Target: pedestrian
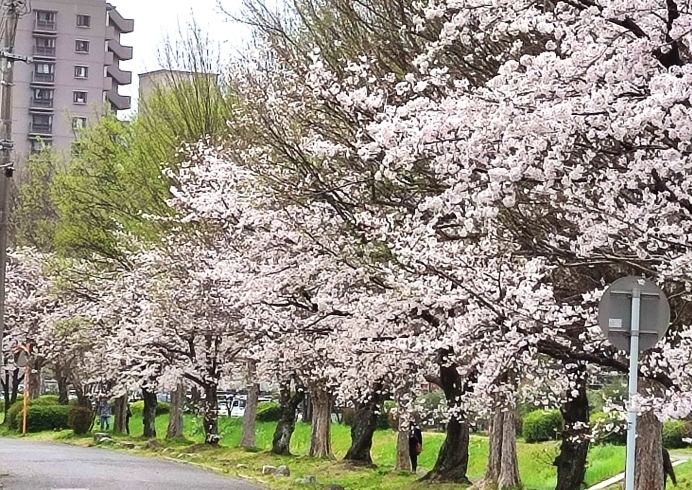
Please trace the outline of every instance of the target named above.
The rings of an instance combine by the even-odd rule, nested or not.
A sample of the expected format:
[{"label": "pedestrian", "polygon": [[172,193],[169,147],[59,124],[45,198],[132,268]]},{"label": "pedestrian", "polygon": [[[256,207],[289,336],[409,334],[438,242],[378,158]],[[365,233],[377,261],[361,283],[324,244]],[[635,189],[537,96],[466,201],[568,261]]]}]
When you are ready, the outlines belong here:
[{"label": "pedestrian", "polygon": [[674,469],[669,453],[667,449],[663,448],[663,458],[664,480],[664,490],[666,487],[667,482],[667,478],[669,475],[674,485],[677,485]]},{"label": "pedestrian", "polygon": [[127,403],[125,426],[125,427],[127,435],[131,434],[130,433],[130,429],[129,426],[131,415],[132,417],[131,407],[129,403]]},{"label": "pedestrian", "polygon": [[105,397],[102,397],[97,407],[97,413],[100,419],[100,427],[101,431],[110,429],[110,423],[111,409],[110,405]]},{"label": "pedestrian", "polygon": [[412,425],[410,430],[409,439],[409,453],[411,462],[412,470],[415,473],[417,470],[417,462],[418,456],[422,451],[422,433],[420,427],[416,425]]}]

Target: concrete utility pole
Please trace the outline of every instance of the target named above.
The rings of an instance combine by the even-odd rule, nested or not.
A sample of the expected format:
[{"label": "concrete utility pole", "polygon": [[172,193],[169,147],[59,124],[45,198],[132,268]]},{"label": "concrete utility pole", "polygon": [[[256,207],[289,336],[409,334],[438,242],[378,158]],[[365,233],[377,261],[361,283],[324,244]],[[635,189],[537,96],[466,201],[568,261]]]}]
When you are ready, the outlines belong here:
[{"label": "concrete utility pole", "polygon": [[0,167],[1,172],[0,179],[0,374],[4,375],[4,361],[2,348],[5,326],[5,301],[6,293],[5,289],[8,239],[8,223],[10,182],[14,169],[12,158],[12,93],[14,62],[19,61],[30,62],[30,58],[13,54],[19,16],[23,15],[26,5],[25,0],[0,0],[0,15],[2,16],[3,46],[0,52],[0,69],[2,77],[0,84]]}]

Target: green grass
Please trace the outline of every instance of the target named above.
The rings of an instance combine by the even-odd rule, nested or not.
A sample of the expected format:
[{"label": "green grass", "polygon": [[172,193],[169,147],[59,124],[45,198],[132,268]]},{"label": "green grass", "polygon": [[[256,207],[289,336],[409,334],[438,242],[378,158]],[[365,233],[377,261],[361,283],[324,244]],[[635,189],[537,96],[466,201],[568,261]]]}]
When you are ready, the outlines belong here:
[{"label": "green grass", "polygon": [[[287,464],[292,472],[291,479],[269,479],[272,487],[284,489],[301,488],[294,479],[314,474],[321,483],[339,483],[348,489],[415,490],[429,487],[415,481],[416,477],[407,473],[393,471],[395,460],[396,434],[389,430],[377,431],[373,439],[372,456],[377,469],[353,469],[341,462],[350,444],[350,428],[342,425],[332,425],[332,448],[336,461],[318,460],[304,456],[308,450],[311,430],[309,424],[298,423],[291,444],[292,457],[279,457],[269,454],[275,423],[257,423],[256,441],[258,451],[248,451],[237,448],[242,432],[242,419],[222,417],[219,422],[220,441],[221,449],[210,449],[203,446],[204,436],[200,417],[185,416],[184,439],[179,441],[165,441],[168,417],[164,415],[156,418],[157,437],[168,449],[166,455],[201,463],[225,473],[259,477],[258,472],[264,464]],[[517,445],[521,480],[525,488],[537,490],[552,490],[556,483],[556,469],[552,463],[559,451],[559,442],[529,444],[519,441]],[[605,446],[591,447],[585,482],[590,486],[621,472],[624,466],[625,447]],[[469,448],[470,456],[468,476],[474,481],[483,477],[488,453],[488,437],[472,435]],[[419,459],[420,470],[430,470],[434,464],[445,434],[437,433],[424,433],[424,450]],[[57,433],[30,435],[36,437],[64,440],[84,445],[91,442],[91,436],[79,437],[72,435],[71,430]],[[133,416],[130,424],[132,440],[144,441],[142,416]],[[458,489],[459,485],[434,485],[435,490]],[[246,464],[249,468],[237,469],[237,464]],[[116,439],[128,438],[117,435]],[[692,472],[688,478],[692,483]]]}]

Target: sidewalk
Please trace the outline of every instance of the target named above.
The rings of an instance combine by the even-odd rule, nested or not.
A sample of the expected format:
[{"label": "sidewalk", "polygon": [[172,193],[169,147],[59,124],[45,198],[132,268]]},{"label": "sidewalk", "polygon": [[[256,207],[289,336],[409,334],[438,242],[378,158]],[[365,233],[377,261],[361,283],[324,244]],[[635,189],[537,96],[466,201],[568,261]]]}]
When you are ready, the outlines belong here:
[{"label": "sidewalk", "polygon": [[[625,474],[621,473],[617,475],[597,484],[593,486],[588,488],[587,490],[602,490],[623,480],[624,480]],[[688,461],[692,459],[692,454],[678,453],[671,453],[671,458],[676,460],[672,462],[673,468]]]}]

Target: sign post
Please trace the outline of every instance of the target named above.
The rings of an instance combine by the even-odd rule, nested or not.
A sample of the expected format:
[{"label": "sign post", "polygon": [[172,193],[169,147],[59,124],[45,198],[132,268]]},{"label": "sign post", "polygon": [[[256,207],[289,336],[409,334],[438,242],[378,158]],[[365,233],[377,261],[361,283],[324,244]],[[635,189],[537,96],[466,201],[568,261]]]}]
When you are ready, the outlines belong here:
[{"label": "sign post", "polygon": [[634,406],[634,399],[637,393],[639,352],[651,349],[666,333],[670,320],[670,308],[665,294],[651,281],[633,275],[615,281],[604,293],[599,304],[598,321],[599,325],[610,342],[616,347],[630,352],[628,391],[629,397],[627,433],[627,450],[625,474],[625,490],[634,490],[637,411]]}]

